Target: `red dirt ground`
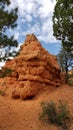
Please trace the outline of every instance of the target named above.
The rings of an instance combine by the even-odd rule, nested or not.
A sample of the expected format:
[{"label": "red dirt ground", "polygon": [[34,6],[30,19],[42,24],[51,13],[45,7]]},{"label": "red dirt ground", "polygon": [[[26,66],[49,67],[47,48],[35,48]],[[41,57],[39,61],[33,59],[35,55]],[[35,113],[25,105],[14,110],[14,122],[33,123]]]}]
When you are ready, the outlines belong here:
[{"label": "red dirt ground", "polygon": [[[34,99],[28,100],[19,100],[21,99],[16,100],[12,99],[9,94],[10,94],[10,88],[6,90],[6,95],[4,96],[0,96],[0,130],[59,130],[59,127],[49,124],[51,123],[46,124],[46,123],[40,121],[39,118],[39,113],[41,112],[41,108],[40,105],[41,101],[50,101],[59,102],[57,101],[62,100],[68,102],[71,113],[73,116],[73,87],[71,87],[67,85],[63,85],[63,86],[56,88],[54,88],[50,87],[46,89],[48,90],[42,90],[42,92],[37,95]],[[73,130],[73,123],[70,129],[71,130]]]}]

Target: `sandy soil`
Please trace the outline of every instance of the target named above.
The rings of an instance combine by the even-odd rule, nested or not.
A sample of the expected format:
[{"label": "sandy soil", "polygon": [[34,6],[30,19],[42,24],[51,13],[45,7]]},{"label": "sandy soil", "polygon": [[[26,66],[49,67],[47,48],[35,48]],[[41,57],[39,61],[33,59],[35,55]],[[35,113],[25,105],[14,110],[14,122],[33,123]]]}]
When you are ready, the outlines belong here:
[{"label": "sandy soil", "polygon": [[[17,100],[12,99],[9,94],[10,93],[10,89],[6,90],[6,95],[4,96],[0,96],[0,130],[59,130],[59,127],[57,127],[48,123],[48,124],[45,123],[40,121],[39,118],[39,113],[41,112],[41,108],[40,105],[41,101],[52,101],[56,102],[60,100],[64,100],[64,101],[68,102],[71,113],[73,116],[73,87],[70,87],[66,85],[64,85],[60,87],[55,89],[56,88],[50,88],[46,90],[44,90],[40,93],[38,93],[38,94],[34,99],[30,100],[23,101],[19,99]],[[71,126],[71,130],[73,130],[73,126]]]}]

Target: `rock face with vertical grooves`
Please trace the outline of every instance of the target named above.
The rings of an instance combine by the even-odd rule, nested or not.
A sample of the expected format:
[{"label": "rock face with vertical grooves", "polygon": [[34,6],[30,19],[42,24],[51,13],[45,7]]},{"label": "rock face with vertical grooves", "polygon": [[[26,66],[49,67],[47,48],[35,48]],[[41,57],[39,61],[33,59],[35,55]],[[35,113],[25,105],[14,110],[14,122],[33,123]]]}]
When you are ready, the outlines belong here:
[{"label": "rock face with vertical grooves", "polygon": [[43,48],[41,44],[35,36],[34,34],[29,34],[31,35],[27,35],[24,43],[21,47],[20,54],[14,59],[10,61],[6,62],[5,68],[6,67],[13,69],[14,71],[12,76],[15,78],[16,78],[16,85],[13,89],[12,94],[12,98],[17,98],[26,99],[34,97],[38,92],[39,90],[40,92],[42,88],[43,89],[44,86],[48,86],[46,87],[52,86],[56,87],[60,86],[61,82],[61,76],[60,78],[61,73],[60,68],[58,64],[55,56],[50,54],[50,53]]}]

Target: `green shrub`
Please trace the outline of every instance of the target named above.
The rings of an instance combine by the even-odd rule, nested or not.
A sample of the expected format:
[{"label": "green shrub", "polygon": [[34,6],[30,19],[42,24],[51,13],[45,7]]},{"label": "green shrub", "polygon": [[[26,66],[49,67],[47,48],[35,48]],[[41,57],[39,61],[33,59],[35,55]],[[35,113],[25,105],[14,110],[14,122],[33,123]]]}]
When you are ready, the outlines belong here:
[{"label": "green shrub", "polygon": [[68,73],[68,78],[73,78],[73,73],[69,74]]},{"label": "green shrub", "polygon": [[5,91],[1,90],[0,91],[0,95],[3,96],[5,95]]},{"label": "green shrub", "polygon": [[69,111],[68,108],[67,104],[62,102],[63,101],[59,101],[58,107],[54,102],[50,101],[52,102],[43,102],[41,103],[42,109],[42,113],[40,115],[40,120],[44,120],[44,119],[49,121],[54,124],[61,126],[63,129],[63,130],[67,129],[65,130],[69,130],[69,129],[71,122],[71,116]]},{"label": "green shrub", "polygon": [[68,85],[73,86],[73,72],[70,74],[68,74]]},{"label": "green shrub", "polygon": [[0,70],[0,78],[3,78],[7,76],[11,76],[13,71],[12,69],[8,68],[4,68]]},{"label": "green shrub", "polygon": [[50,122],[55,123],[57,115],[56,114],[57,112],[56,107],[54,102],[49,102],[51,103],[47,102],[45,103],[43,102],[41,103],[42,109],[42,113],[40,115],[40,119],[44,119],[46,116],[47,120],[48,118]]},{"label": "green shrub", "polygon": [[69,79],[71,80],[68,80],[68,85],[73,86],[73,79]]}]

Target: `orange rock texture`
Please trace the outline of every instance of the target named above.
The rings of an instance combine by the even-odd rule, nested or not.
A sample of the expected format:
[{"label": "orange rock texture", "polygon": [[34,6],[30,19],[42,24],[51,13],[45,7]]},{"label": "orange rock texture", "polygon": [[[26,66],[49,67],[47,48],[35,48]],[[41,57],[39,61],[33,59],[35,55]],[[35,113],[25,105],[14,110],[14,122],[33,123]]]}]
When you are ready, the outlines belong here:
[{"label": "orange rock texture", "polygon": [[55,86],[56,87],[60,86],[61,82],[61,73],[59,65],[58,66],[57,60],[55,56],[50,54],[50,53],[43,48],[41,44],[35,36],[34,34],[29,34],[31,35],[27,35],[25,41],[23,45],[21,45],[20,53],[17,57],[10,61],[7,61],[5,65],[6,68],[10,68],[14,70],[11,78],[16,79],[13,84],[16,86],[14,88],[13,86],[12,94],[12,98],[17,98],[26,99],[34,97],[38,92],[39,91],[45,86],[47,87],[51,86]]}]

